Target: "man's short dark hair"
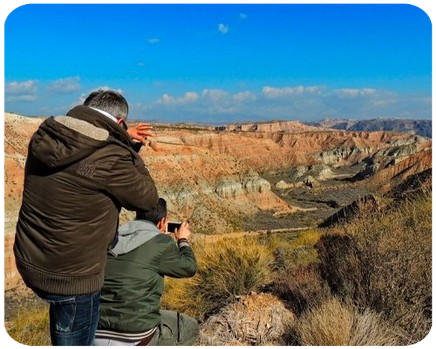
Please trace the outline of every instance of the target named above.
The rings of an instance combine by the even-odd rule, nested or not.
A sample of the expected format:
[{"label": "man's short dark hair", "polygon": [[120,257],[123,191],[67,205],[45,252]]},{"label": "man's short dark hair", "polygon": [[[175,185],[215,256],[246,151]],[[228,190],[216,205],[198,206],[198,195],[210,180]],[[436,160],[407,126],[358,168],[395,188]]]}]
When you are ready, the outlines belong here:
[{"label": "man's short dark hair", "polygon": [[85,100],[84,105],[102,110],[109,113],[118,119],[122,118],[127,119],[128,112],[129,108],[126,100],[120,93],[110,90],[99,90],[91,93]]},{"label": "man's short dark hair", "polygon": [[159,198],[156,206],[154,209],[146,211],[140,210],[141,211],[136,211],[136,219],[151,221],[152,222],[156,225],[160,222],[161,219],[166,217],[167,215],[167,206],[166,202],[163,198]]}]

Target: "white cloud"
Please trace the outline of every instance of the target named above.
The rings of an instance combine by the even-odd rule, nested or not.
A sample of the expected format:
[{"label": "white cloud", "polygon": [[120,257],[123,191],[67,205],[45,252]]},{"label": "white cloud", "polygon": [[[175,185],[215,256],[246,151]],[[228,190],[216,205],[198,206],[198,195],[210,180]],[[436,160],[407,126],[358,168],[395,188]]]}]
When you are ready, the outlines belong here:
[{"label": "white cloud", "polygon": [[202,97],[211,101],[216,102],[221,100],[221,101],[228,98],[230,95],[227,91],[220,89],[204,89],[202,92]]},{"label": "white cloud", "polygon": [[234,95],[233,96],[234,101],[241,103],[251,101],[255,101],[257,98],[256,93],[249,91],[243,91],[245,92],[240,92]]},{"label": "white cloud", "polygon": [[265,97],[273,99],[278,98],[287,97],[293,95],[307,93],[316,93],[320,91],[322,87],[318,86],[312,86],[306,87],[299,85],[301,86],[291,87],[286,87],[278,88],[267,86],[263,87],[262,91]]},{"label": "white cloud", "polygon": [[194,102],[198,99],[198,95],[194,92],[186,92],[184,96],[184,100],[188,102]]},{"label": "white cloud", "polygon": [[160,97],[157,102],[158,104],[169,105],[177,105],[184,104],[193,103],[198,100],[199,97],[197,93],[193,92],[187,92],[181,97],[174,97],[168,94],[165,94]]},{"label": "white cloud", "polygon": [[25,81],[19,82],[15,81],[7,82],[0,82],[0,95],[24,95],[35,94],[37,90],[37,84],[36,80],[27,80]]},{"label": "white cloud", "polygon": [[78,77],[71,77],[55,80],[50,83],[47,87],[47,92],[51,93],[62,94],[66,94],[80,90],[81,86],[80,85],[80,77],[76,76]]},{"label": "white cloud", "polygon": [[17,96],[10,95],[12,96],[6,96],[3,100],[7,103],[26,102],[34,102],[36,99],[36,95],[15,95]]},{"label": "white cloud", "polygon": [[34,102],[37,98],[37,92],[38,88],[36,80],[28,80],[19,82],[17,81],[4,82],[0,82],[0,95],[3,96],[3,101],[6,103],[29,102]]},{"label": "white cloud", "polygon": [[219,33],[220,31],[223,35],[224,34],[228,33],[229,29],[229,26],[222,23],[220,23],[219,25],[218,23],[218,27]]},{"label": "white cloud", "polygon": [[147,42],[151,44],[155,44],[160,42],[160,39],[158,38],[149,38],[148,37]]},{"label": "white cloud", "polygon": [[266,86],[257,91],[247,90],[232,93],[226,90],[210,88],[204,89],[200,92],[187,92],[179,96],[165,94],[153,103],[140,105],[142,115],[151,119],[156,118],[163,121],[205,121],[215,123],[240,122],[251,120],[267,120],[276,119],[289,120],[312,121],[327,117],[366,119],[378,117],[384,115],[400,116],[404,117],[409,115],[413,117],[431,118],[431,97],[423,95],[401,95],[389,91],[370,88],[354,88],[332,89],[325,86],[306,86],[301,85],[280,87]]},{"label": "white cloud", "polygon": [[338,89],[333,92],[337,94],[338,95],[344,97],[348,97],[365,96],[372,95],[376,94],[377,90],[372,88],[353,89],[351,88],[345,88],[343,89]]}]

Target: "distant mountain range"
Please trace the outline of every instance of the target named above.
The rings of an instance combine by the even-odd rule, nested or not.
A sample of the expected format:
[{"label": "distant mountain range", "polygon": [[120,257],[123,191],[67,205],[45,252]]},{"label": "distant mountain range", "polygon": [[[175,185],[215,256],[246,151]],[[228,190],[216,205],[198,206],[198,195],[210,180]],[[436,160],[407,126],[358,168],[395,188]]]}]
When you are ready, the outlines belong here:
[{"label": "distant mountain range", "polygon": [[390,131],[411,133],[430,138],[432,138],[432,120],[397,119],[393,118],[387,118],[385,119],[380,118],[376,119],[364,120],[342,119],[324,119],[318,122],[305,122],[306,125],[328,128],[351,131]]}]

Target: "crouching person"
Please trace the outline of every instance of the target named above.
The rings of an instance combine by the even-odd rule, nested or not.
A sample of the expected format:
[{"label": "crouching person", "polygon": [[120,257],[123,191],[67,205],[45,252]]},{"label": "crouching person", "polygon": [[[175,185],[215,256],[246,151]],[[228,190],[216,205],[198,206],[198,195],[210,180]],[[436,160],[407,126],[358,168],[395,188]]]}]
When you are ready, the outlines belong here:
[{"label": "crouching person", "polygon": [[196,273],[197,267],[194,253],[188,241],[190,235],[189,224],[185,221],[174,235],[175,239],[169,234],[165,234],[167,222],[167,212],[166,201],[160,198],[155,209],[148,211],[138,211],[136,219],[119,227],[119,239],[116,245],[109,253],[106,270],[104,285],[101,292],[101,313],[95,340],[95,345],[102,346],[132,346],[179,345],[184,346],[193,344],[198,336],[199,328],[197,321],[189,316],[172,311],[160,310],[160,302],[164,287],[164,276],[179,278],[191,277]]}]

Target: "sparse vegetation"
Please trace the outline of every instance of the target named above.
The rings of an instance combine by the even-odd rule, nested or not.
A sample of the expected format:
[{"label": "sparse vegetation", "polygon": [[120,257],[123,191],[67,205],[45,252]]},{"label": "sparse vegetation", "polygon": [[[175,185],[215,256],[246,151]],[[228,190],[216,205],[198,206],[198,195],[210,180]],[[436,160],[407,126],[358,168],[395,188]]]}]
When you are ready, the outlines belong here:
[{"label": "sparse vegetation", "polygon": [[[168,280],[168,286],[163,301],[163,306],[190,313],[201,319],[216,311],[233,300],[235,296],[247,294],[252,291],[257,291],[271,282],[271,271],[273,260],[273,255],[266,245],[259,242],[257,237],[248,236],[240,238],[223,238],[216,242],[194,247],[197,252],[198,268],[197,275],[191,280]],[[186,294],[190,299],[188,303]]]},{"label": "sparse vegetation", "polygon": [[369,309],[382,315],[384,319],[392,325],[400,328],[408,335],[405,344],[413,344],[424,338],[430,330],[431,324],[432,301],[431,296],[432,282],[431,261],[432,231],[431,227],[432,207],[431,194],[428,194],[411,202],[407,202],[383,212],[366,212],[348,224],[339,227],[334,231],[322,237],[317,247],[321,261],[321,273],[330,286],[332,292],[345,301],[351,301],[360,309]]},{"label": "sparse vegetation", "polygon": [[316,261],[316,252],[313,247],[320,237],[319,232],[312,230],[295,233],[267,234],[238,237],[222,238],[215,242],[209,243],[202,241],[194,246],[198,262],[198,272],[194,278],[178,280],[172,279],[166,280],[166,291],[162,300],[162,306],[185,312],[200,319],[204,319],[233,301],[236,297],[263,290],[274,289],[275,281],[286,277],[286,273],[292,265],[307,265]]},{"label": "sparse vegetation", "polygon": [[270,291],[280,297],[291,311],[298,316],[308,309],[317,306],[323,301],[331,295],[330,290],[326,282],[320,278],[318,267],[314,264],[307,265],[298,265],[284,269],[279,275],[271,286]]},{"label": "sparse vegetation", "polygon": [[354,305],[342,303],[338,298],[328,298],[323,303],[316,307],[310,309],[301,316],[295,327],[295,344],[307,346],[391,346],[400,345],[404,334],[398,329],[393,327],[382,318],[381,315],[369,310],[365,310],[361,313]]},{"label": "sparse vegetation", "polygon": [[[190,279],[168,279],[161,306],[187,313],[209,323],[214,323],[213,317],[222,309],[227,309],[227,320],[230,313],[228,307],[241,297],[260,291],[269,293],[281,300],[296,317],[283,330],[283,337],[276,333],[277,342],[289,345],[340,345],[355,346],[408,345],[418,342],[426,336],[431,327],[432,302],[431,295],[431,229],[432,209],[431,192],[423,196],[384,210],[363,210],[349,222],[322,230],[318,229],[289,233],[252,235],[240,237],[205,237],[194,242],[199,268],[197,275]],[[39,310],[33,313],[31,309],[13,318],[8,327],[8,332],[19,342],[31,345],[47,344],[48,339],[47,314]],[[250,334],[241,334],[240,338],[251,339]],[[258,340],[251,344],[264,343]],[[234,314],[239,319],[245,317]]]},{"label": "sparse vegetation", "polygon": [[23,309],[16,313],[12,320],[6,326],[8,332],[11,337],[12,338],[19,343],[31,346],[45,346],[50,345],[49,323],[48,316],[48,308],[43,308],[40,306],[34,306],[29,308]]}]

